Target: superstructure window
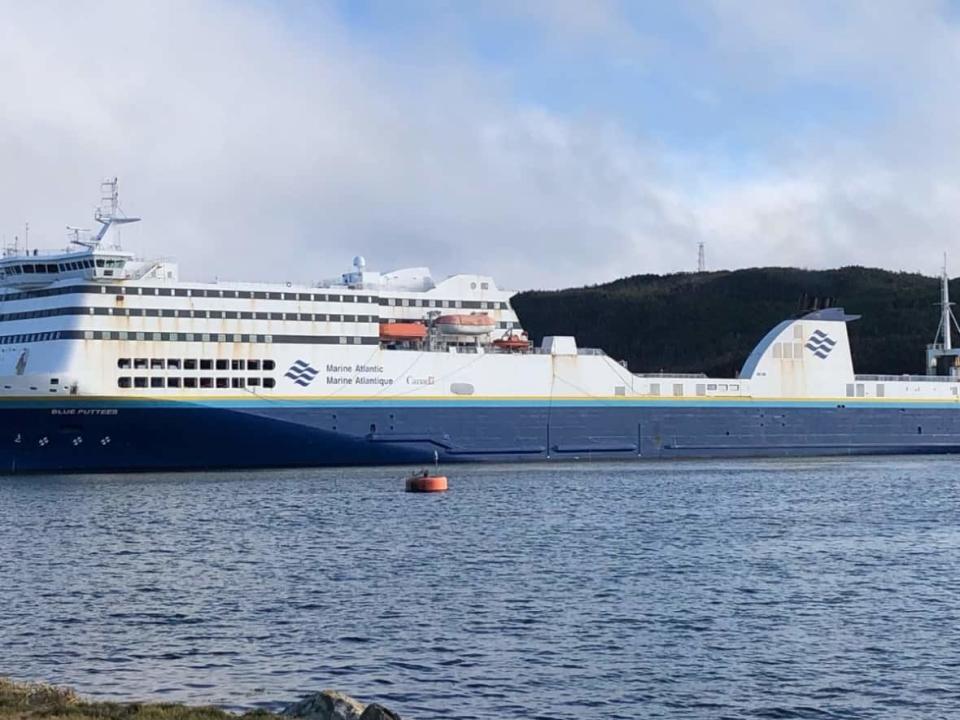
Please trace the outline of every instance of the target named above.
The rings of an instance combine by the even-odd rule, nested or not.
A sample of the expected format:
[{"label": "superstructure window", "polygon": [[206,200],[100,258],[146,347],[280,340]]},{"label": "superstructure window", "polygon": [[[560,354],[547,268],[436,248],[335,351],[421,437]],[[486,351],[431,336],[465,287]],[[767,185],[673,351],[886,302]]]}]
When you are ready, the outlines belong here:
[{"label": "superstructure window", "polygon": [[239,360],[236,359],[231,361],[231,369],[235,371],[241,371],[245,369],[245,361],[241,359]]},{"label": "superstructure window", "polygon": [[181,379],[178,377],[167,377],[167,388],[179,388],[181,385]]},{"label": "superstructure window", "polygon": [[216,359],[216,370],[224,370],[228,369],[228,360],[224,359]]},{"label": "superstructure window", "polygon": [[245,387],[245,379],[241,377],[242,378],[233,377],[235,378],[231,378],[231,387],[237,389],[237,388],[241,389]]},{"label": "superstructure window", "polygon": [[197,359],[186,359],[183,361],[185,370],[196,370],[198,365]]},{"label": "superstructure window", "polygon": [[229,378],[221,377],[216,379],[216,388],[229,388],[230,384]]},{"label": "superstructure window", "polygon": [[136,358],[134,361],[134,369],[147,369],[148,365],[148,360],[145,358]]},{"label": "superstructure window", "polygon": [[201,377],[199,380],[200,388],[209,388],[213,387],[213,379],[208,377]]},{"label": "superstructure window", "polygon": [[164,387],[164,378],[160,377],[154,377],[150,379],[150,388],[160,388]]},{"label": "superstructure window", "polygon": [[117,360],[117,365],[119,369],[129,369],[131,366],[131,358],[121,358]]},{"label": "superstructure window", "polygon": [[146,388],[148,380],[146,377],[134,377],[134,387],[139,388]]},{"label": "superstructure window", "polygon": [[274,388],[275,386],[275,380],[272,378],[263,378],[263,387],[268,388]]},{"label": "superstructure window", "polygon": [[256,377],[252,377],[247,380],[248,386],[255,387],[260,386],[260,379]]},{"label": "superstructure window", "polygon": [[183,383],[185,388],[196,388],[198,383],[197,382],[197,378],[193,377],[187,377],[183,379]]},{"label": "superstructure window", "polygon": [[210,359],[201,359],[199,362],[200,366],[200,370],[213,370],[213,361]]},{"label": "superstructure window", "polygon": [[150,360],[150,365],[151,369],[164,369],[165,363],[163,359],[154,358]]},{"label": "superstructure window", "polygon": [[178,370],[181,369],[181,360],[176,358],[170,358],[166,360],[166,364],[168,369],[174,369]]},{"label": "superstructure window", "polygon": [[249,360],[247,364],[249,370],[254,371],[260,371],[260,360]]},{"label": "superstructure window", "polygon": [[263,360],[263,371],[271,371],[275,369],[275,361],[271,360]]},{"label": "superstructure window", "polygon": [[125,376],[118,378],[118,387],[123,388],[130,388],[132,385],[132,378]]}]

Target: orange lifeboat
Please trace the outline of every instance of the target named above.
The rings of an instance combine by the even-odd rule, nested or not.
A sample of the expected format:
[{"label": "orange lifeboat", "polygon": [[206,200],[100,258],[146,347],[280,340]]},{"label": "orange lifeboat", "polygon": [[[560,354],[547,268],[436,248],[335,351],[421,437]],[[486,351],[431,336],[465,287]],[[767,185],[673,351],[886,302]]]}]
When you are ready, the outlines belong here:
[{"label": "orange lifeboat", "polygon": [[441,332],[446,334],[467,335],[481,335],[491,333],[496,327],[495,320],[485,313],[474,313],[472,314],[461,314],[441,315],[433,321],[434,326]]},{"label": "orange lifeboat", "polygon": [[520,334],[506,334],[503,337],[493,341],[493,346],[500,349],[511,351],[525,351],[529,350],[531,344],[525,331]]},{"label": "orange lifeboat", "polygon": [[384,341],[399,341],[422,340],[427,336],[427,329],[422,323],[416,322],[397,322],[395,323],[380,323],[379,330],[380,339]]}]

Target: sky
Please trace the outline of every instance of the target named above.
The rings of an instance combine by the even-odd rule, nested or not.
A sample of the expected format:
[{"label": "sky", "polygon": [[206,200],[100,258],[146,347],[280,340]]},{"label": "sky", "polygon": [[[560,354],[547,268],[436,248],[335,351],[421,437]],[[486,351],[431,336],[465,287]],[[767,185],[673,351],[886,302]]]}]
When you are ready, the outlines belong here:
[{"label": "sky", "polygon": [[524,289],[588,285],[636,274],[695,270],[698,243],[705,243],[708,270],[773,265],[815,268],[861,265],[936,274],[947,251],[953,276],[960,274],[960,4],[943,0],[680,0],[669,3],[620,0],[275,0],[109,0],[60,2],[0,0],[0,236],[7,245],[29,225],[30,246],[60,247],[68,224],[90,227],[102,177],[119,176],[123,209],[144,221],[123,229],[124,248],[148,257],[175,257],[185,279],[314,282],[345,272],[357,253],[376,271],[428,264],[437,278],[462,271],[491,274],[503,288]]}]

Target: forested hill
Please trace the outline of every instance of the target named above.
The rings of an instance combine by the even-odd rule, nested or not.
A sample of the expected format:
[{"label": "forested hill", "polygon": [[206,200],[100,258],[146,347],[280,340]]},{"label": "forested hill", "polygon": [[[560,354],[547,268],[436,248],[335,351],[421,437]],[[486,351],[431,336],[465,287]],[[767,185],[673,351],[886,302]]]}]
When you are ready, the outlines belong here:
[{"label": "forested hill", "polygon": [[[544,335],[574,335],[581,347],[599,347],[618,360],[626,360],[633,372],[703,372],[717,376],[729,376],[737,372],[756,343],[778,322],[811,307],[813,300],[830,298],[833,304],[863,318],[849,324],[855,370],[859,373],[922,373],[925,345],[933,341],[939,317],[939,280],[933,277],[858,267],[846,267],[833,270],[811,271],[788,268],[759,268],[731,271],[633,276],[603,285],[555,291],[526,291],[515,296],[512,302],[531,338],[538,343]],[[951,297],[960,297],[960,280],[951,281]]]}]

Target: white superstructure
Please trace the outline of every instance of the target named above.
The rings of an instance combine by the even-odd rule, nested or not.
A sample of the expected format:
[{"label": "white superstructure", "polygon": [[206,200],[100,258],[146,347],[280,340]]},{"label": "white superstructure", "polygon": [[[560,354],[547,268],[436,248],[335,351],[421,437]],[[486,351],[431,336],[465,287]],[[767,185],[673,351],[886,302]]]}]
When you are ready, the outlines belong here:
[{"label": "white superstructure", "polygon": [[694,401],[716,399],[903,400],[959,401],[957,377],[856,376],[853,369],[846,324],[850,318],[832,309],[781,323],[757,347],[738,378],[712,379],[701,376],[634,374],[601,351],[578,349],[573,338],[546,338],[539,349],[528,348],[508,291],[500,289],[489,275],[459,274],[437,281],[423,266],[383,274],[369,270],[363,257],[355,257],[353,270],[320,285],[180,282],[176,263],[167,260],[145,261],[118,246],[113,232],[117,225],[135,220],[120,213],[115,179],[104,183],[104,201],[96,217],[102,228],[94,236],[73,229],[71,248],[55,253],[6,253],[0,262],[0,392],[7,396],[58,395],[184,399],[203,397],[475,397]]}]

